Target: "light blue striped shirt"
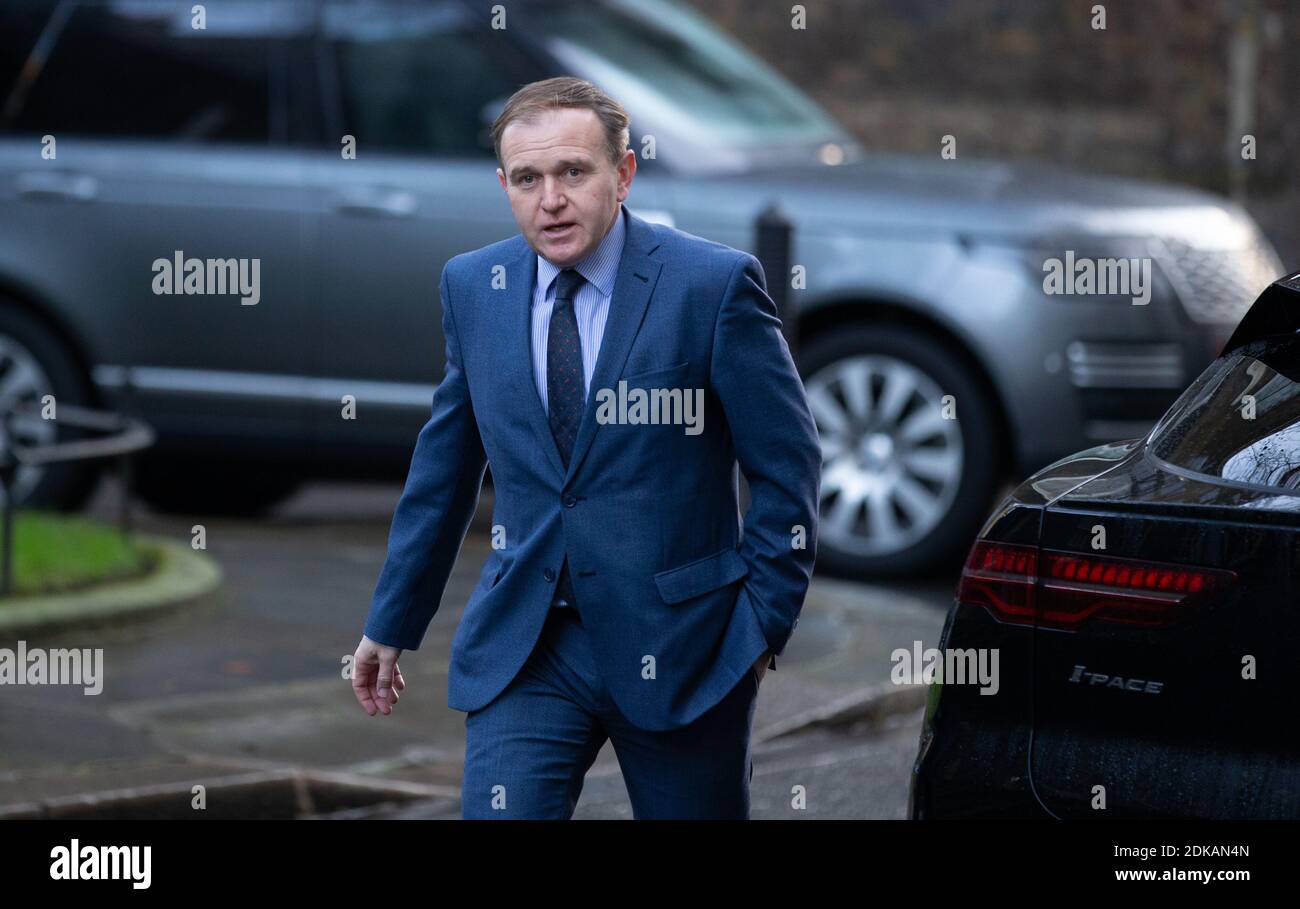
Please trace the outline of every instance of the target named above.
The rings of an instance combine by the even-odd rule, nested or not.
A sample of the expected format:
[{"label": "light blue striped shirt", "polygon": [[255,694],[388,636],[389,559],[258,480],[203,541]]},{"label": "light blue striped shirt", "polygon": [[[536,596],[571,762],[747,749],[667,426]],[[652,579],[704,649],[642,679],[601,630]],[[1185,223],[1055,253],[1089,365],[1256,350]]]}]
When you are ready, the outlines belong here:
[{"label": "light blue striped shirt", "polygon": [[[573,302],[583,359],[584,395],[589,390],[607,319],[614,285],[620,263],[626,231],[624,207],[620,204],[619,215],[597,248],[573,266],[585,279]],[[534,379],[544,409],[549,413],[547,393],[547,344],[555,294],[555,279],[561,269],[539,254],[531,313],[531,344]]]}]

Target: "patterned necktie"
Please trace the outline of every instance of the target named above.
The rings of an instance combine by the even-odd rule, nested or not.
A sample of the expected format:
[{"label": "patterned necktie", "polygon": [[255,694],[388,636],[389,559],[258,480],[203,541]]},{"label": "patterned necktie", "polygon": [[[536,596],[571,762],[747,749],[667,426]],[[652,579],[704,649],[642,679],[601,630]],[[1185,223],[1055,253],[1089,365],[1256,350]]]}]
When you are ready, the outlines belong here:
[{"label": "patterned necktie", "polygon": [[[569,268],[561,271],[558,277],[553,309],[549,325],[547,349],[547,394],[550,426],[564,465],[568,467],[584,407],[584,373],[580,339],[573,304],[577,292],[585,280],[576,270]],[[566,555],[562,565],[555,592],[556,605],[567,608],[574,607],[576,600]]]},{"label": "patterned necktie", "polygon": [[571,267],[560,272],[556,280],[557,284],[553,309],[549,324],[547,348],[547,394],[550,426],[564,465],[567,469],[581,419],[585,401],[583,358],[573,303],[576,293],[586,279]]}]

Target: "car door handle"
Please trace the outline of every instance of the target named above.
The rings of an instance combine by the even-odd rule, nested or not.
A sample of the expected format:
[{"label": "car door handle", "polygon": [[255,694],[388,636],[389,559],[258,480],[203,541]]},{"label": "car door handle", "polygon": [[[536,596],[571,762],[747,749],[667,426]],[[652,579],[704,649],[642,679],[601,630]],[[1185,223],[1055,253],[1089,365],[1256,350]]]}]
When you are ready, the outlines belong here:
[{"label": "car door handle", "polygon": [[341,213],[401,218],[413,216],[418,205],[413,194],[402,190],[380,187],[357,187],[343,190],[337,194],[334,203],[334,208]]},{"label": "car door handle", "polygon": [[21,197],[28,198],[63,199],[77,201],[89,201],[97,197],[98,187],[97,179],[89,175],[65,171],[50,171],[46,172],[32,171],[18,174],[16,181],[16,192]]}]

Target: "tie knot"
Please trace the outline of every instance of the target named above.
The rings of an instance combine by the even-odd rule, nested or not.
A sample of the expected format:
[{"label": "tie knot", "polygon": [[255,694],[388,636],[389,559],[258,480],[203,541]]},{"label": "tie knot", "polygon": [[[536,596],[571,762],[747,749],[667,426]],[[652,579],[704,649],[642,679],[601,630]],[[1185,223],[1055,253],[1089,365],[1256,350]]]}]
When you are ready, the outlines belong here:
[{"label": "tie knot", "polygon": [[586,280],[576,269],[566,268],[560,272],[557,279],[556,300],[567,300],[572,302],[577,291]]}]

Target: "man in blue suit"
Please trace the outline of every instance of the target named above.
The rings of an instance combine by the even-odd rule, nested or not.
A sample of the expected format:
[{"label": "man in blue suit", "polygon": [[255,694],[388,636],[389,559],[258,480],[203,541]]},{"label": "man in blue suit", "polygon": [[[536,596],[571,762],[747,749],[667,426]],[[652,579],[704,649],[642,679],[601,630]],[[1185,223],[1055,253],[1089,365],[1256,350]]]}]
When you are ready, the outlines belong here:
[{"label": "man in blue suit", "polygon": [[[396,663],[401,650],[417,649],[441,599],[490,463],[495,491],[493,547],[460,621],[451,647],[449,706],[468,715],[462,811],[465,818],[570,818],[588,770],[606,740],[613,742],[636,818],[748,818],[751,773],[750,734],[758,685],[796,626],[814,563],[820,456],[814,423],[756,258],[744,252],[638,218],[623,207],[636,169],[624,108],[587,81],[560,77],[525,86],[511,98],[493,127],[501,181],[522,234],[449,260],[440,279],[447,367],[416,445],[354,667],[354,691],[368,714],[389,714],[405,684]],[[742,520],[738,505],[738,466],[749,483],[750,505]]]}]

